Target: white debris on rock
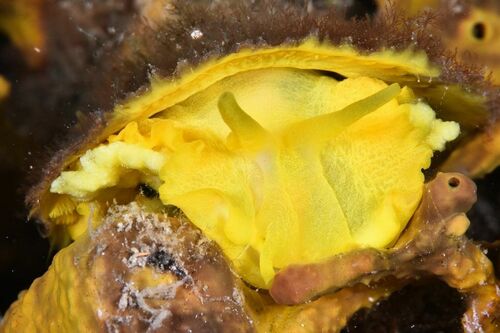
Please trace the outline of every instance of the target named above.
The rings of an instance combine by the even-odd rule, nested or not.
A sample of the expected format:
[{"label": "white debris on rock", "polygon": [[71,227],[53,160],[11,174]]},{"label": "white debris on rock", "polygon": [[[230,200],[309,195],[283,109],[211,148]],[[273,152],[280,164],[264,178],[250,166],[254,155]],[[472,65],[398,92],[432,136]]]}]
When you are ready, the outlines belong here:
[{"label": "white debris on rock", "polygon": [[203,32],[199,29],[193,29],[190,34],[191,38],[195,40],[199,39],[203,37]]},{"label": "white debris on rock", "polygon": [[[90,237],[94,244],[91,261],[105,270],[99,270],[107,283],[103,283],[102,299],[95,316],[105,323],[108,332],[122,332],[125,327],[153,332],[159,331],[171,325],[180,325],[177,320],[185,321],[186,327],[198,327],[211,320],[221,325],[233,320],[248,325],[249,320],[243,309],[244,297],[235,285],[226,285],[233,274],[215,244],[209,240],[180,213],[170,216],[165,212],[150,212],[134,202],[125,205],[114,204],[108,209],[103,222]],[[191,317],[183,318],[186,305],[189,311],[193,311]]]}]

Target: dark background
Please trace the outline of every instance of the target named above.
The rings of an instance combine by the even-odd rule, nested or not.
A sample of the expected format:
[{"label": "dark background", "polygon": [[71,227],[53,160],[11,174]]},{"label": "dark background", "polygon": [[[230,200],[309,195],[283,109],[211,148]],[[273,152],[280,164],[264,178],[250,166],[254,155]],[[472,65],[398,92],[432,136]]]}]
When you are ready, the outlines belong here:
[{"label": "dark background", "polygon": [[[44,65],[34,68],[28,65],[23,56],[5,35],[0,35],[0,73],[8,79],[12,85],[10,97],[0,105],[0,314],[15,300],[20,291],[29,287],[33,280],[45,272],[50,262],[48,241],[40,236],[36,222],[27,220],[28,213],[24,204],[24,195],[33,178],[44,166],[44,162],[70,127],[75,124],[75,114],[85,102],[83,94],[87,86],[83,77],[91,75],[91,69],[102,57],[107,55],[119,41],[130,23],[137,19],[137,10],[132,0],[74,0],[70,1],[48,0],[42,11],[45,19],[43,28],[48,39]],[[463,300],[457,292],[438,281],[425,281],[406,288],[396,293],[370,311],[360,311],[350,321],[344,332],[460,332],[460,317],[464,310]],[[496,217],[500,215],[500,197],[497,190],[500,180],[500,172],[495,172],[479,183],[479,202],[470,214],[472,225],[468,235],[478,240],[490,240],[500,239],[500,225]],[[349,16],[362,16],[373,13],[376,8],[373,1],[358,1],[346,11]],[[316,1],[317,8],[328,6],[328,1]],[[496,252],[490,251],[492,259],[498,261]]]}]

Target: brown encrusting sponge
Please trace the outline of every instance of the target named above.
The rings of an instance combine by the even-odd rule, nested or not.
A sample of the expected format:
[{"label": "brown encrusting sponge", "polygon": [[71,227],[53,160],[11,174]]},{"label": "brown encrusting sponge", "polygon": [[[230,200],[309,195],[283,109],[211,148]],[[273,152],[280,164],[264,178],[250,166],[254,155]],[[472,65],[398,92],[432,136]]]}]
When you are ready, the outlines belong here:
[{"label": "brown encrusting sponge", "polygon": [[[465,308],[460,320],[465,332],[499,331],[500,293],[493,265],[479,246],[464,236],[470,222],[465,214],[476,201],[476,185],[464,174],[439,172],[448,156],[456,157],[478,132],[487,132],[494,126],[500,106],[500,93],[480,67],[459,62],[432,31],[438,15],[428,12],[410,18],[394,10],[383,17],[348,20],[335,8],[315,10],[308,4],[285,1],[188,1],[150,0],[143,3],[142,19],[128,24],[127,36],[113,48],[102,48],[95,65],[81,78],[90,87],[82,93],[81,110],[92,111],[75,127],[75,133],[52,158],[27,198],[33,216],[40,220],[52,241],[62,248],[46,274],[37,280],[10,308],[0,326],[0,332],[70,332],[106,331],[339,332],[357,310],[370,307],[404,287],[423,278],[436,277],[463,295]],[[445,168],[453,170],[453,160],[447,160]]]}]

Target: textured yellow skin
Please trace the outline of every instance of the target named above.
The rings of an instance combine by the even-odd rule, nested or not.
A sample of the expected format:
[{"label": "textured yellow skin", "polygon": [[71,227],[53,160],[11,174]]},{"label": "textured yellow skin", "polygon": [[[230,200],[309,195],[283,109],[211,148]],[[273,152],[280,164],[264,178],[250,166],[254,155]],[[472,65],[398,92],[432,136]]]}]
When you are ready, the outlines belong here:
[{"label": "textured yellow skin", "polygon": [[99,306],[98,281],[99,270],[89,273],[86,267],[86,260],[81,260],[75,266],[75,257],[81,257],[88,242],[83,241],[71,245],[58,253],[54,258],[51,267],[44,276],[35,280],[28,291],[23,291],[19,299],[9,310],[5,315],[8,320],[4,320],[0,326],[0,332],[45,332],[49,333],[72,332],[95,332],[101,326],[95,313],[95,307]]},{"label": "textured yellow skin", "polygon": [[[268,287],[276,271],[291,264],[317,262],[346,251],[367,247],[384,248],[391,245],[412,215],[420,199],[424,180],[421,170],[428,167],[434,150],[442,150],[446,141],[454,139],[459,133],[458,124],[436,120],[433,111],[426,105],[412,100],[412,92],[407,87],[402,94],[398,85],[388,86],[382,81],[366,77],[350,78],[341,82],[314,72],[285,69],[269,69],[242,73],[223,80],[151,119],[130,123],[118,135],[109,137],[108,143],[89,151],[81,157],[73,171],[65,171],[52,183],[51,192],[67,195],[79,201],[103,201],[99,198],[108,188],[134,186],[142,182],[158,188],[162,203],[178,206],[197,227],[219,244],[238,272],[246,281],[260,288]],[[131,170],[139,171],[140,176],[132,183],[128,176]]]},{"label": "textured yellow skin", "polygon": [[363,76],[374,77],[385,81],[411,85],[426,86],[425,82],[432,82],[432,78],[438,78],[441,73],[439,69],[430,63],[425,52],[409,50],[403,51],[384,50],[366,54],[362,54],[349,45],[339,46],[332,46],[325,42],[320,43],[312,37],[297,46],[285,45],[271,48],[245,49],[221,58],[205,62],[194,70],[189,68],[176,80],[153,79],[151,83],[151,89],[147,92],[116,106],[108,126],[99,138],[103,142],[108,136],[124,128],[129,122],[150,117],[179,103],[225,78],[247,71],[271,68],[290,68],[306,70],[318,70],[334,72],[347,77],[354,77]]}]

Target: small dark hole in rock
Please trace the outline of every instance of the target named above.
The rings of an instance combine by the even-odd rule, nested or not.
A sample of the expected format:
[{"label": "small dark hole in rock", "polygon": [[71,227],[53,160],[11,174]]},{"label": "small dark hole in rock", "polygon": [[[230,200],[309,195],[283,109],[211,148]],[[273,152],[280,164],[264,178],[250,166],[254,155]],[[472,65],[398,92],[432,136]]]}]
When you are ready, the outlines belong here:
[{"label": "small dark hole in rock", "polygon": [[486,28],[485,24],[481,22],[478,22],[474,24],[472,28],[472,33],[475,39],[481,40],[485,38],[486,32]]},{"label": "small dark hole in rock", "polygon": [[448,185],[452,188],[456,188],[460,185],[460,181],[459,179],[455,177],[451,177],[448,181]]},{"label": "small dark hole in rock", "polygon": [[163,271],[167,270],[175,274],[178,278],[183,278],[186,276],[186,272],[181,268],[177,264],[171,254],[163,250],[160,250],[155,252],[148,257],[147,264],[154,266]]}]

